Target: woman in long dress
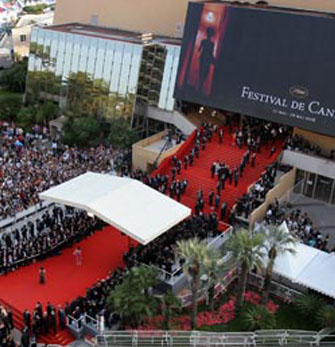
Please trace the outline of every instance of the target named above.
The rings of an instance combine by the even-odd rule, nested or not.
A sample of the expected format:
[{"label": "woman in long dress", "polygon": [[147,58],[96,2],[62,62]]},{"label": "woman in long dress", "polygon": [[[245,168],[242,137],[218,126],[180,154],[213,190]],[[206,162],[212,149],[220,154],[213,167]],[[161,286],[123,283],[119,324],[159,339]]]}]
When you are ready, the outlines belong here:
[{"label": "woman in long dress", "polygon": [[74,254],[76,263],[77,266],[81,266],[82,264],[82,252],[80,247],[77,247],[73,254]]}]

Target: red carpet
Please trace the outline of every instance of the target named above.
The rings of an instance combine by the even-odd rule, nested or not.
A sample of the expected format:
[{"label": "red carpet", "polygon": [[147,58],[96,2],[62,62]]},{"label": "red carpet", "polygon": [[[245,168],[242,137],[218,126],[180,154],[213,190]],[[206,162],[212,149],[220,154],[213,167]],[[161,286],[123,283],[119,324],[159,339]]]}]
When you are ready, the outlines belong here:
[{"label": "red carpet", "polygon": [[[39,274],[40,262],[22,268],[5,276],[0,276],[0,302],[12,307],[16,327],[22,329],[23,325],[22,312],[27,308],[31,311],[35,306],[37,301],[41,301],[44,307],[48,301],[56,306],[72,300],[80,295],[85,295],[86,289],[107,275],[110,270],[123,265],[123,254],[128,248],[128,238],[112,227],[108,227],[79,243],[83,254],[83,266],[76,266],[73,254],[74,248],[64,250],[61,255],[47,259],[43,263],[46,270],[46,285],[39,285]],[[215,161],[221,161],[232,167],[239,165],[246,148],[231,147],[232,140],[226,128],[223,144],[219,144],[217,136],[206,147],[205,151],[200,150],[200,158],[194,160],[194,166],[182,171],[177,179],[187,179],[189,183],[186,194],[182,196],[181,202],[193,209],[196,201],[196,193],[200,188],[204,191],[205,203],[205,212],[209,212],[208,195],[211,189],[216,192],[217,179],[211,179],[210,166]],[[279,154],[279,150],[270,160],[269,155],[272,145],[262,146],[262,154],[257,154],[256,167],[247,166],[236,188],[227,182],[225,189],[221,193],[221,202],[226,201],[229,209],[235,204],[236,199],[245,193],[248,187],[258,179],[268,164],[274,161]],[[44,342],[65,345],[73,340],[67,331],[51,336],[40,339]],[[182,159],[187,154],[193,146],[194,133],[178,152],[178,156]],[[171,159],[167,159],[155,173],[171,174]],[[276,148],[282,148],[279,140]]]},{"label": "red carpet", "polygon": [[78,245],[82,248],[83,262],[82,266],[76,266],[73,254],[74,247],[65,249],[60,256],[56,256],[43,261],[43,265],[46,270],[46,285],[39,285],[39,272],[40,262],[23,267],[5,276],[0,276],[0,299],[5,303],[15,309],[14,316],[19,328],[22,328],[20,321],[22,318],[22,312],[27,308],[31,311],[35,306],[37,301],[41,301],[43,307],[49,301],[56,306],[62,304],[75,298],[80,295],[85,295],[86,289],[107,275],[110,270],[123,265],[123,254],[128,248],[128,238],[121,235],[118,231],[111,227],[107,227],[102,231],[98,231],[92,236],[74,246]]},{"label": "red carpet", "polygon": [[[182,167],[181,174],[176,176],[176,179],[188,179],[188,185],[187,190],[181,199],[182,203],[193,209],[196,202],[196,193],[200,188],[203,190],[205,203],[205,212],[210,212],[208,198],[210,190],[216,191],[217,178],[211,178],[210,168],[213,162],[220,161],[229,165],[232,169],[235,165],[239,168],[243,155],[247,150],[246,145],[240,150],[236,145],[232,147],[232,138],[225,127],[224,139],[222,144],[219,143],[216,133],[211,143],[207,143],[205,151],[200,150],[200,154],[199,159],[195,158],[194,165],[186,170]],[[247,190],[250,185],[257,181],[267,165],[273,162],[279,156],[282,145],[281,141],[276,141],[277,152],[269,159],[270,150],[273,146],[272,143],[267,145],[263,145],[261,149],[261,153],[257,154],[256,165],[253,169],[249,163],[245,169],[242,178],[239,178],[237,187],[226,182],[225,189],[221,191],[221,203],[227,202],[227,212],[235,203],[237,198],[241,197]],[[154,174],[169,174],[171,178],[172,166],[170,160],[170,165],[163,164]],[[177,156],[183,161],[184,156],[189,153],[193,145],[186,144],[188,151],[181,149],[181,154]],[[226,222],[228,218],[228,213],[226,213]]]}]

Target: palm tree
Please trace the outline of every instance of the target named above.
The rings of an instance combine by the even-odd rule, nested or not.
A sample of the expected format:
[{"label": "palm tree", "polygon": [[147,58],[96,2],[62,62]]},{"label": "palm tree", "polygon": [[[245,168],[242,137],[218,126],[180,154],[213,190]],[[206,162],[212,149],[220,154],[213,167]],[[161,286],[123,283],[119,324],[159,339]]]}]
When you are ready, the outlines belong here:
[{"label": "palm tree", "polygon": [[267,303],[269,296],[271,284],[273,273],[273,269],[275,262],[277,256],[283,254],[287,252],[292,254],[296,254],[295,246],[298,240],[286,230],[279,226],[271,225],[267,227],[262,229],[262,233],[266,241],[264,245],[265,247],[268,258],[266,269],[265,278],[263,288],[263,294],[262,303],[265,304]]},{"label": "palm tree", "polygon": [[262,248],[264,243],[264,239],[262,234],[253,235],[247,230],[242,228],[233,234],[232,234],[228,242],[227,250],[231,252],[232,256],[232,260],[234,264],[241,267],[241,275],[239,287],[237,297],[236,303],[236,307],[237,311],[240,311],[244,301],[244,296],[246,289],[247,285],[248,275],[251,270],[256,267],[257,269],[261,268],[262,261],[261,261],[264,255]]},{"label": "palm tree", "polygon": [[142,324],[150,317],[154,316],[158,310],[158,303],[155,297],[148,295],[148,289],[157,283],[156,272],[152,271],[152,268],[142,266],[133,268],[130,271],[123,275],[122,281],[109,295],[107,302],[110,308],[116,311],[121,316],[123,323],[129,325],[133,328],[135,328]]},{"label": "palm tree", "polygon": [[172,291],[169,291],[161,297],[161,305],[162,315],[164,319],[163,324],[163,328],[169,331],[170,327],[170,322],[171,320],[175,315],[177,311],[180,311],[181,307],[181,303],[180,299],[173,294]]},{"label": "palm tree", "polygon": [[208,278],[207,282],[208,298],[208,303],[210,311],[214,311],[214,303],[215,289],[215,285],[219,282],[224,270],[223,265],[221,260],[222,256],[216,249],[210,248],[208,251],[208,255],[204,262],[204,271]]},{"label": "palm tree", "polygon": [[192,239],[184,240],[177,242],[177,255],[185,261],[183,267],[184,274],[190,279],[191,283],[192,302],[191,313],[191,329],[194,330],[197,325],[197,297],[199,286],[199,282],[204,263],[208,257],[208,247],[206,241],[200,241],[197,237]]},{"label": "palm tree", "polygon": [[132,277],[133,281],[133,285],[137,287],[138,288],[143,288],[144,294],[149,295],[149,289],[153,288],[158,282],[157,277],[158,279],[158,273],[156,269],[152,267],[144,265],[141,266],[132,268],[132,272],[133,276]]}]

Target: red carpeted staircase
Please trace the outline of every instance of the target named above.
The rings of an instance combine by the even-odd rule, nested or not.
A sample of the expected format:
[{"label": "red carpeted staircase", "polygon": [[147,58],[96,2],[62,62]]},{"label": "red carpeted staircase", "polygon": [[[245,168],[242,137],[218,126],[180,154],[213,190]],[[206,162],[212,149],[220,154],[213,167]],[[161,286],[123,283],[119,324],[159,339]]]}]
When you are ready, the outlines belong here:
[{"label": "red carpeted staircase", "polygon": [[[66,330],[58,330],[56,334],[54,335],[49,333],[49,335],[39,337],[37,342],[48,344],[57,344],[62,346],[66,346],[71,343],[75,340],[67,328]],[[23,312],[20,312],[19,310],[0,299],[0,304],[12,310],[14,323],[14,327],[19,330],[22,331],[24,327]]]},{"label": "red carpeted staircase", "polygon": [[[180,180],[186,179],[188,182],[187,192],[183,195],[180,202],[193,209],[196,202],[196,193],[200,188],[203,190],[205,203],[205,212],[211,211],[209,207],[208,197],[211,189],[216,195],[216,190],[217,178],[211,178],[210,168],[213,162],[220,161],[228,165],[232,169],[235,165],[239,168],[243,155],[247,150],[246,145],[240,150],[236,145],[232,147],[232,137],[229,133],[228,128],[224,128],[224,139],[222,144],[219,143],[217,134],[215,134],[211,143],[207,143],[205,150],[200,150],[200,156],[194,160],[194,165],[185,170],[183,164],[181,174],[175,177]],[[262,146],[261,153],[257,154],[256,162],[256,166],[252,168],[249,163],[244,170],[243,177],[238,179],[238,186],[230,185],[228,179],[224,188],[226,189],[221,191],[221,203],[226,202],[227,206],[226,221],[228,218],[228,210],[235,204],[237,199],[247,192],[248,187],[258,180],[265,169],[267,165],[275,161],[279,154],[282,147],[282,141],[276,139],[275,143],[271,143]],[[184,156],[188,154],[193,147],[194,138],[194,134],[178,152],[177,156],[183,161]],[[169,157],[154,173],[167,174],[171,177],[172,167],[172,162]],[[269,158],[270,151],[273,146],[277,146],[277,152]]]}]

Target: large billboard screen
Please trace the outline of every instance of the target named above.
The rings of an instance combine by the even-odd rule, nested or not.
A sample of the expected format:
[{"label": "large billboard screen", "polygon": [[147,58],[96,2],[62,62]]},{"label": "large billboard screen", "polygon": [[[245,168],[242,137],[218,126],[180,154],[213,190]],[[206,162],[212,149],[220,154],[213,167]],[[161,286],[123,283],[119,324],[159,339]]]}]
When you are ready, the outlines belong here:
[{"label": "large billboard screen", "polygon": [[335,135],[335,20],[327,17],[253,8],[246,8],[217,3],[190,3],[188,11],[175,91],[175,98],[220,109],[241,113],[288,125],[295,126],[330,135]]}]

